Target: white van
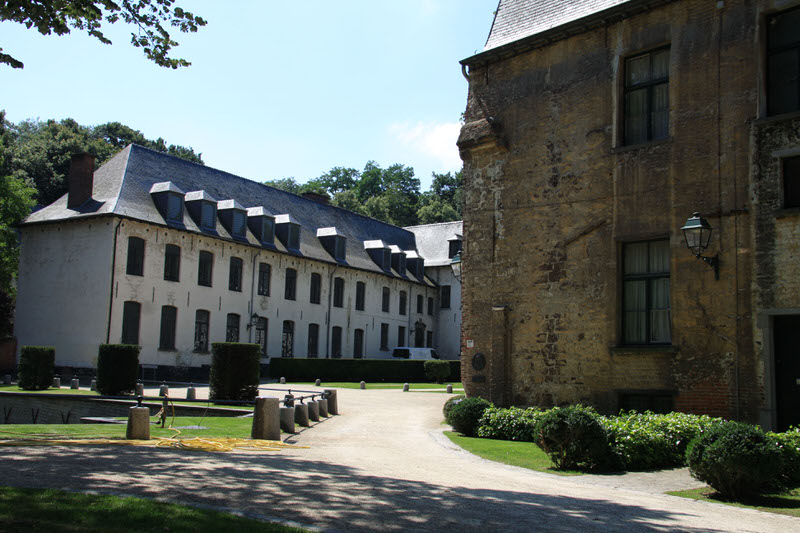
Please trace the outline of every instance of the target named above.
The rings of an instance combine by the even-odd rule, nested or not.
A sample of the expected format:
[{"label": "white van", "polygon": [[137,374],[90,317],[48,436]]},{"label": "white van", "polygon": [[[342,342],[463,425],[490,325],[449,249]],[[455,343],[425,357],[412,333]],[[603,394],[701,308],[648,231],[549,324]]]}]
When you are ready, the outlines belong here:
[{"label": "white van", "polygon": [[440,359],[440,357],[434,349],[430,348],[399,347],[395,347],[392,352],[392,357],[398,359],[421,360]]}]

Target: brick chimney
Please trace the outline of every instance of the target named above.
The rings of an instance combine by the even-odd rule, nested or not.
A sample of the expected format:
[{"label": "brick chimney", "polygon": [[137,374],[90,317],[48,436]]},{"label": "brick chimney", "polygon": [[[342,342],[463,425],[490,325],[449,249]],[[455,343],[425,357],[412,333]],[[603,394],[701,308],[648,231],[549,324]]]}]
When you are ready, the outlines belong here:
[{"label": "brick chimney", "polygon": [[328,205],[330,202],[330,197],[326,195],[313,192],[305,192],[301,194],[305,198],[316,202],[321,204]]},{"label": "brick chimney", "polygon": [[81,153],[72,155],[68,183],[68,200],[67,207],[73,209],[82,205],[91,198],[93,186],[93,176],[95,164],[95,156],[87,153]]}]

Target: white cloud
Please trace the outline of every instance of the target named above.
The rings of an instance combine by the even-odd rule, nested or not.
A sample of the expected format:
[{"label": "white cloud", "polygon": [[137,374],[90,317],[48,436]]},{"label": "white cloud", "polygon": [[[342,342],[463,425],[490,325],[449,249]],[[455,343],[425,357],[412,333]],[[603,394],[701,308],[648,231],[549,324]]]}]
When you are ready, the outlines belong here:
[{"label": "white cloud", "polygon": [[443,123],[429,122],[419,122],[412,124],[406,122],[393,124],[389,128],[390,135],[409,149],[430,158],[432,164],[439,168],[435,169],[443,172],[460,169],[462,165],[456,144],[461,126],[459,122],[447,122]]}]

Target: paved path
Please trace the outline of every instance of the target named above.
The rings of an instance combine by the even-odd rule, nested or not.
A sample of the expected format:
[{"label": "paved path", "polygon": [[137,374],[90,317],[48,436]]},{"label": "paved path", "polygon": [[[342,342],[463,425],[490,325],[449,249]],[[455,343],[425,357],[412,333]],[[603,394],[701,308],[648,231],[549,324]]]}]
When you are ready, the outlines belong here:
[{"label": "paved path", "polygon": [[[34,487],[54,487],[146,496],[206,506],[239,510],[247,514],[290,521],[333,531],[547,531],[714,532],[718,531],[781,532],[800,531],[800,519],[657,494],[663,489],[694,484],[684,472],[658,475],[558,477],[482,460],[455,447],[442,435],[441,406],[448,395],[437,393],[338,389],[341,416],[332,417],[286,440],[311,447],[271,454],[243,453],[196,453],[138,448],[0,448],[0,467],[4,484]],[[656,486],[655,479],[666,479],[668,487]]]}]

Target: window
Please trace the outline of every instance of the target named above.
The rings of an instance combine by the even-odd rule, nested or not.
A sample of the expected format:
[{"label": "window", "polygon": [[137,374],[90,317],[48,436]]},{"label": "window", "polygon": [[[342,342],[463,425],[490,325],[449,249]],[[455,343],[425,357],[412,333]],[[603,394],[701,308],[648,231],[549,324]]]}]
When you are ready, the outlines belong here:
[{"label": "window", "polygon": [[194,351],[197,352],[208,352],[210,312],[206,310],[196,310],[195,326]]},{"label": "window", "polygon": [[307,358],[314,358],[318,357],[319,329],[319,325],[314,323],[310,323],[308,330],[308,337]]},{"label": "window", "polygon": [[167,197],[167,212],[166,221],[180,223],[183,221],[183,198],[181,195],[170,193]]},{"label": "window", "polygon": [[334,358],[341,358],[342,354],[342,328],[338,326],[334,326],[332,329],[331,342],[331,356]]},{"label": "window", "polygon": [[398,335],[397,346],[401,346],[401,347],[406,345],[406,328],[403,326],[399,326],[398,329]]},{"label": "window", "polygon": [[129,275],[143,276],[143,272],[144,252],[145,242],[143,239],[136,237],[129,237],[128,242],[127,267],[126,273]]},{"label": "window", "polygon": [[382,311],[388,313],[390,309],[390,291],[388,287],[382,287]]},{"label": "window", "polygon": [[417,298],[417,308],[416,312],[421,315],[424,311],[424,298],[422,295],[418,295]]},{"label": "window", "polygon": [[281,353],[283,357],[289,358],[293,357],[294,337],[294,322],[288,320],[283,322],[282,337],[282,349]]},{"label": "window", "polygon": [[269,264],[261,262],[263,263],[259,263],[258,286],[257,290],[259,295],[268,296],[270,295],[271,267]]},{"label": "window", "polygon": [[361,282],[357,282],[356,287],[356,291],[355,306],[356,310],[363,311],[365,310],[365,283]]},{"label": "window", "polygon": [[451,259],[459,253],[462,249],[462,241],[455,239],[450,241],[449,242],[449,257]]},{"label": "window", "polygon": [[387,351],[389,348],[389,324],[383,323],[381,324],[380,341],[380,350]]},{"label": "window", "polygon": [[216,209],[213,203],[204,201],[201,204],[201,229],[212,230],[216,230]]},{"label": "window", "polygon": [[234,211],[232,214],[232,234],[234,237],[243,238],[246,236],[246,216],[244,212],[238,211]]},{"label": "window", "polygon": [[402,315],[406,315],[407,305],[407,295],[406,291],[400,291],[399,298],[399,314]]},{"label": "window", "polygon": [[440,288],[440,305],[441,309],[450,309],[451,303],[451,289],[450,285],[442,285]]},{"label": "window", "polygon": [[226,327],[226,342],[238,343],[240,335],[240,315],[232,313],[227,314]]},{"label": "window", "polygon": [[426,347],[431,348],[433,347],[433,332],[431,331],[427,331],[426,334]]},{"label": "window", "polygon": [[299,250],[299,239],[300,229],[299,225],[295,224],[289,224],[287,230],[287,243],[286,247],[292,249]]},{"label": "window", "polygon": [[163,306],[162,309],[161,315],[160,338],[159,349],[164,350],[174,350],[175,348],[176,325],[177,313],[177,308],[172,306]]},{"label": "window", "polygon": [[334,280],[333,306],[339,308],[343,307],[344,283],[343,278],[337,277]]},{"label": "window", "polygon": [[286,268],[285,287],[285,300],[296,300],[296,288],[297,270],[290,268]]},{"label": "window", "polygon": [[663,48],[625,60],[624,121],[624,144],[632,145],[669,137],[669,48]]},{"label": "window", "polygon": [[800,8],[795,8],[767,17],[767,109],[769,115],[773,115],[795,111],[800,109],[800,30]]},{"label": "window", "polygon": [[167,244],[165,250],[164,279],[170,281],[179,281],[180,271],[180,247],[171,244]]},{"label": "window", "polygon": [[434,300],[432,297],[428,297],[427,302],[427,314],[432,316],[434,312]]},{"label": "window", "polygon": [[364,339],[364,329],[355,329],[354,334],[354,338],[353,357],[358,359],[363,358],[364,353],[363,349]]},{"label": "window", "polygon": [[199,254],[198,279],[198,285],[210,287],[212,286],[213,258],[213,253],[206,251],[200,251]]},{"label": "window", "polygon": [[346,242],[345,238],[341,237],[336,237],[335,239],[334,258],[339,261],[344,261],[346,257],[346,248],[345,246]]},{"label": "window", "polygon": [[783,160],[783,208],[800,207],[800,156],[789,158]]},{"label": "window", "polygon": [[631,243],[623,245],[623,292],[622,321],[622,341],[626,344],[667,344],[671,342],[670,323],[670,251],[668,239],[644,242]]},{"label": "window", "polygon": [[141,304],[133,301],[125,301],[123,305],[123,313],[121,339],[121,344],[139,345],[139,340],[140,320]]},{"label": "window", "polygon": [[316,304],[320,304],[321,298],[321,275],[317,273],[312,273],[311,276],[310,299],[310,303]]},{"label": "window", "polygon": [[229,290],[240,292],[242,291],[242,283],[243,263],[242,259],[235,257],[231,257],[230,261],[229,280]]},{"label": "window", "polygon": [[260,316],[257,320],[255,336],[255,341],[260,347],[261,355],[262,359],[268,357],[267,348],[268,319]]}]

